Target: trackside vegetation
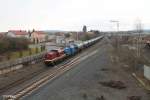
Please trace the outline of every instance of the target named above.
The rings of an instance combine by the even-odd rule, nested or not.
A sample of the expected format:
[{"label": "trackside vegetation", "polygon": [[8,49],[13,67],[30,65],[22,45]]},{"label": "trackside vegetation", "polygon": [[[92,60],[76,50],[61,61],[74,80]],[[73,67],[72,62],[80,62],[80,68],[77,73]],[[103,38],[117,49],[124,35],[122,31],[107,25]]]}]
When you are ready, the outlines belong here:
[{"label": "trackside vegetation", "polygon": [[44,49],[40,47],[34,48],[29,48],[29,44],[31,44],[30,40],[29,40],[25,38],[16,38],[8,37],[4,37],[0,39],[0,62],[3,61],[8,60],[15,59],[27,56],[33,55],[40,52],[44,50]]}]

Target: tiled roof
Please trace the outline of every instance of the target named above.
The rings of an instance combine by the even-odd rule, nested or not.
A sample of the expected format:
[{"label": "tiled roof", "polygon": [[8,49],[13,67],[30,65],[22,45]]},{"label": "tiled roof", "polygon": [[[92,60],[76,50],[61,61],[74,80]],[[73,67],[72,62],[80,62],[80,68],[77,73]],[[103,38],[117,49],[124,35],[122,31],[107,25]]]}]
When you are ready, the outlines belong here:
[{"label": "tiled roof", "polygon": [[15,34],[16,35],[29,35],[27,34],[29,33],[24,30],[10,30],[7,32],[11,32]]}]

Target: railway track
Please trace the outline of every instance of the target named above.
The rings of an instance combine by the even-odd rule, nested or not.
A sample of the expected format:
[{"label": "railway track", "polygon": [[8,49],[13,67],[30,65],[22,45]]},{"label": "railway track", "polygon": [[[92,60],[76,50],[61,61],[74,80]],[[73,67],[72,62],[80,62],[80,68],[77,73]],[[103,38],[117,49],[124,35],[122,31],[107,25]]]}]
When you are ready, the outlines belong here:
[{"label": "railway track", "polygon": [[[63,64],[65,65],[62,65],[58,66],[60,65],[50,68],[49,70],[45,70],[43,73],[43,70],[39,71],[40,72],[35,72],[33,76],[33,73],[31,77],[30,75],[30,77],[19,80],[14,83],[11,84],[13,85],[6,87],[4,87],[2,91],[6,90],[4,91],[6,91],[12,88],[13,87],[18,86],[16,85],[21,84],[26,81],[29,80],[34,77],[42,73],[44,74],[42,75],[41,76],[38,80],[36,80],[30,84],[26,85],[25,87],[18,90],[13,93],[14,94],[8,95],[3,95],[4,100],[17,100],[24,97],[25,96],[27,95],[25,94],[29,94],[31,93],[40,87],[41,87],[47,83],[48,82],[56,78],[64,73],[69,70],[73,68],[74,66],[72,65],[78,64],[81,60],[85,60],[83,59],[79,59],[83,57],[85,58],[89,57],[86,55],[88,54],[87,50],[90,50],[95,48],[95,46],[92,48],[88,48],[90,49],[85,50],[85,52],[80,55],[78,55],[73,59],[68,62],[66,61],[67,62]],[[94,54],[95,53],[91,53],[91,54],[88,55],[90,56]]]},{"label": "railway track", "polygon": [[44,68],[42,69],[41,69],[35,72],[31,73],[30,74],[26,76],[21,78],[22,79],[18,79],[18,80],[13,82],[9,84],[4,86],[5,87],[0,88],[0,95],[2,95],[7,91],[8,91],[13,88],[22,84],[27,81],[36,77],[37,76],[41,76],[39,75],[43,74],[47,72],[51,72],[58,67],[69,63],[69,62],[73,60],[73,58],[71,59],[67,59],[64,63],[57,66],[55,66],[51,68],[42,67]]},{"label": "railway track", "polygon": [[81,57],[76,57],[76,58],[72,60],[68,63],[64,65],[60,66],[56,67],[58,66],[55,67],[51,70],[49,70],[46,72],[45,73],[38,81],[33,82],[33,83],[28,85],[22,89],[18,91],[17,90],[14,94],[8,95],[3,95],[4,100],[14,100],[18,99],[17,100],[24,96],[26,94],[33,93],[31,92],[37,89],[45,84],[49,81],[59,76],[65,72],[71,69],[74,64],[78,64],[77,63],[80,58]]},{"label": "railway track", "polygon": [[41,73],[46,71],[46,69],[42,69],[42,70],[37,71],[30,74],[25,77],[22,77],[22,78],[7,85],[1,88],[0,89],[0,95],[2,95],[2,93],[3,93],[14,87],[19,85],[30,79],[31,79],[37,75],[39,75]]},{"label": "railway track", "polygon": [[18,79],[18,80],[11,83],[7,85],[5,85],[5,86],[0,88],[0,95],[2,95],[7,91],[8,91],[13,88],[20,85],[25,82],[36,77],[36,76],[40,76],[40,75],[50,71],[52,72],[52,71],[60,66],[66,65],[67,64],[73,60],[76,56],[78,56],[77,54],[75,57],[68,59],[64,60],[66,61],[56,66],[49,68],[47,67],[43,67],[43,69],[41,69],[35,72],[31,73],[26,76],[21,78],[22,79]]}]

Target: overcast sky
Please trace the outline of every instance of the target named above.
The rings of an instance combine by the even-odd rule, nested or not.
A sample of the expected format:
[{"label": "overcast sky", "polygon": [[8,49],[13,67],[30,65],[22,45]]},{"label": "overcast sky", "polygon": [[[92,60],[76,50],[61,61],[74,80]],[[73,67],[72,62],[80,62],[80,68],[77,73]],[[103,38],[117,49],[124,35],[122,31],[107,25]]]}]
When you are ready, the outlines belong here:
[{"label": "overcast sky", "polygon": [[28,29],[49,30],[81,30],[83,25],[87,25],[89,30],[90,29],[109,30],[115,30],[117,26],[113,23],[108,22],[112,20],[119,20],[120,22],[120,30],[124,30],[133,29],[135,21],[137,18],[142,20],[142,24],[143,23],[145,28],[150,28],[150,0],[0,0],[0,31],[6,31],[10,29],[23,29],[28,30]]}]

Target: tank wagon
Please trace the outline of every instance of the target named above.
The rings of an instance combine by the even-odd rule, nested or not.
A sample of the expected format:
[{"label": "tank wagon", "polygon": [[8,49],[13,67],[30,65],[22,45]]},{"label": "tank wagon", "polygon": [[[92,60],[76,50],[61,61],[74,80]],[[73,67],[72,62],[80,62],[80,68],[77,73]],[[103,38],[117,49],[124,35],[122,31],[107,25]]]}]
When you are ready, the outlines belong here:
[{"label": "tank wagon", "polygon": [[66,58],[73,56],[79,52],[81,51],[85,51],[83,50],[93,45],[103,38],[103,36],[101,36],[96,38],[95,38],[85,41],[81,43],[77,43],[71,44],[67,46],[62,49],[57,49],[51,50],[45,54],[44,61],[44,62],[47,66],[51,65],[55,65],[57,62],[61,62],[62,61]]}]

